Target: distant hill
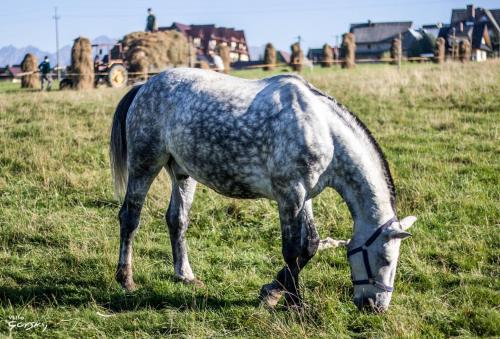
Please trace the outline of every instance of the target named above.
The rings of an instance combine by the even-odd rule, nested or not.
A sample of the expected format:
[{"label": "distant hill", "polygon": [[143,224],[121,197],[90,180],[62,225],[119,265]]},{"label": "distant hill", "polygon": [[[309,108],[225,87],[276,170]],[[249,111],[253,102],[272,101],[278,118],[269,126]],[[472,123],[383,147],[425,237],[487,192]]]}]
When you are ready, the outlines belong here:
[{"label": "distant hill", "polygon": [[[49,56],[49,59],[52,65],[56,65],[57,58],[56,53],[51,53],[40,49],[34,46],[29,46],[18,48],[12,45],[11,45],[0,48],[0,66],[20,64],[27,53],[33,53],[38,59],[40,63],[44,56]],[[60,57],[62,67],[69,65],[71,61],[71,45],[67,45],[60,48]],[[98,44],[114,44],[118,40],[102,35],[95,38],[91,43]]]}]

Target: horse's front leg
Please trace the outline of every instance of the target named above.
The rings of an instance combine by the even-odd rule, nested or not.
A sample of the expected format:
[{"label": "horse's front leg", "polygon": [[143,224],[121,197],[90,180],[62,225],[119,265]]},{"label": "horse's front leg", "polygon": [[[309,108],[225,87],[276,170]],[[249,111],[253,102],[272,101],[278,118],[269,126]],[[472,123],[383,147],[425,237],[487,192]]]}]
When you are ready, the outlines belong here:
[{"label": "horse's front leg", "polygon": [[[315,254],[318,248],[319,242],[319,237],[313,221],[312,204],[312,200],[304,201],[299,198],[305,194],[295,194],[289,195],[283,201],[279,202],[279,210],[282,233],[282,251],[286,266],[278,273],[275,281],[262,287],[260,295],[261,300],[267,305],[273,307],[277,304],[283,290],[285,293],[286,306],[291,307],[299,307],[303,304],[299,289],[299,274],[301,270]],[[295,199],[290,199],[291,196],[295,197]]]}]

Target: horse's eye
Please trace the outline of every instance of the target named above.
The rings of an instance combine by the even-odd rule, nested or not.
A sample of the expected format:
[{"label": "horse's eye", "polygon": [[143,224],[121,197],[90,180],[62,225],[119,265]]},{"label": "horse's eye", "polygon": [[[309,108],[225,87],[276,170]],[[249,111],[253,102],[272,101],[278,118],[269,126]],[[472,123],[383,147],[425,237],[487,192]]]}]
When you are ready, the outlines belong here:
[{"label": "horse's eye", "polygon": [[380,261],[382,266],[386,266],[390,265],[390,261],[388,257],[384,255],[383,254],[380,258]]}]

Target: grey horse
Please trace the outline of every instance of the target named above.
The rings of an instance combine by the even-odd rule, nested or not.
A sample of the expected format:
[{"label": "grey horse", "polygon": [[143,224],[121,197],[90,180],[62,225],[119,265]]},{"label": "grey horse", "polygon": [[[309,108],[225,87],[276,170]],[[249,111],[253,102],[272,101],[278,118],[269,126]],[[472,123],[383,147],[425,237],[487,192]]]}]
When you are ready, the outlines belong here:
[{"label": "grey horse", "polygon": [[[363,123],[334,99],[324,94],[298,75],[280,75],[260,80],[247,80],[204,70],[176,68],[162,73],[129,91],[120,102],[113,118],[110,152],[116,194],[121,197],[126,192],[119,215],[120,227],[120,248],[116,279],[127,291],[134,288],[132,269],[132,245],[145,198],[151,183],[164,167],[172,180],[172,191],[166,218],[172,246],[175,276],[183,282],[200,285],[189,264],[185,237],[189,222],[188,216],[198,181],[227,197],[247,199],[265,198],[277,201],[281,226],[282,250],[285,264],[272,282],[261,287],[260,298],[265,305],[275,306],[284,293],[287,307],[301,307],[302,302],[298,281],[299,273],[319,249],[347,245],[356,305],[380,312],[388,308],[392,293],[401,240],[411,235],[405,231],[417,220],[412,216],[400,220],[396,218],[394,185],[388,165],[380,148]],[[327,187],[333,187],[346,202],[354,221],[354,233],[351,241],[320,240],[313,218],[312,199]]]}]

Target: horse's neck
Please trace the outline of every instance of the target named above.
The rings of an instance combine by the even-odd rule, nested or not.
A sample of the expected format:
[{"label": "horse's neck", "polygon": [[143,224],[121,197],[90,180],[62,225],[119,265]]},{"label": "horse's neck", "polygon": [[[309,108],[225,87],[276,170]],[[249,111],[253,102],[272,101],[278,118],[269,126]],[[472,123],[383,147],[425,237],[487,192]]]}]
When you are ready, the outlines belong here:
[{"label": "horse's neck", "polygon": [[337,124],[334,131],[335,151],[331,177],[331,186],[338,191],[346,202],[348,206],[354,221],[354,232],[353,239],[365,239],[371,235],[376,228],[384,223],[395,215],[391,190],[386,176],[390,175],[385,167],[383,156],[367,135],[365,130],[350,120],[341,119],[343,123],[341,125]]}]

